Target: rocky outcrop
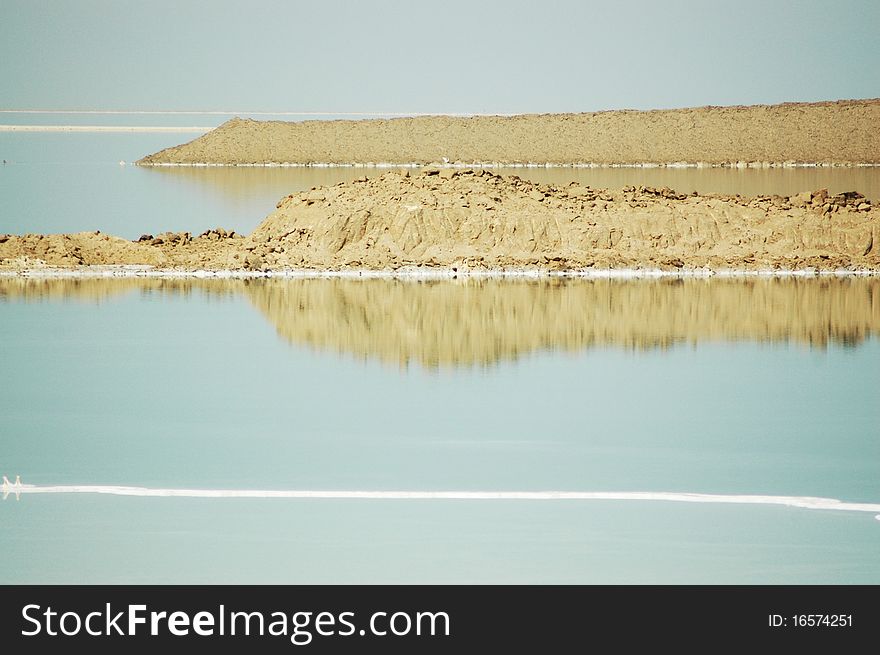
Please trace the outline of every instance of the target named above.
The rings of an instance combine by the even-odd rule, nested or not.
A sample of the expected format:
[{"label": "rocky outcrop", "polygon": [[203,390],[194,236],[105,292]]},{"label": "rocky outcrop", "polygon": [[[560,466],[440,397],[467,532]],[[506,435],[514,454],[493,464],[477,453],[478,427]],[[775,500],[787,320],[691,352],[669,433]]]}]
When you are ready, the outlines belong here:
[{"label": "rocky outcrop", "polygon": [[878,252],[873,248],[878,212],[860,194],[850,193],[829,197],[825,190],[787,198],[681,194],[669,189],[635,187],[613,190],[537,184],[514,177],[501,177],[482,170],[462,171],[447,169],[414,175],[390,172],[381,177],[289,195],[249,238],[249,251],[259,256],[267,268],[399,268],[407,266],[496,269],[527,267],[555,270],[591,268],[681,268],[708,267],[713,269],[879,267]]},{"label": "rocky outcrop", "polygon": [[854,191],[830,196],[825,189],[786,197],[681,194],[670,189],[632,186],[619,190],[537,184],[514,176],[504,177],[481,170],[425,170],[414,176],[405,170],[287,195],[249,237],[244,237],[218,228],[193,237],[188,233],[145,234],[136,243],[98,234],[0,236],[0,266],[19,268],[36,265],[142,264],[168,268],[265,271],[295,269],[322,270],[450,269],[455,271],[520,269],[565,270],[622,268],[743,270],[766,269],[880,269],[878,212],[867,199]]}]

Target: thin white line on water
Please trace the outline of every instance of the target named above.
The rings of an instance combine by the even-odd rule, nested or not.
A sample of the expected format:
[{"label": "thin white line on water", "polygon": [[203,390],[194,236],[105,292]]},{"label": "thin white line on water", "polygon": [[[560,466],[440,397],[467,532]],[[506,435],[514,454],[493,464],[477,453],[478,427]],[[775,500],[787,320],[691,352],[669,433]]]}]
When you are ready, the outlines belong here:
[{"label": "thin white line on water", "polygon": [[12,493],[87,493],[145,497],[228,498],[348,499],[397,500],[576,500],[635,501],[655,501],[699,503],[766,505],[776,505],[817,510],[880,512],[880,503],[853,503],[830,498],[802,496],[783,496],[636,491],[628,492],[582,491],[414,491],[398,490],[380,491],[358,490],[290,490],[208,489],[185,489],[103,485],[45,485],[3,484],[2,491]]},{"label": "thin white line on water", "polygon": [[214,127],[200,126],[118,126],[96,125],[22,125],[0,124],[0,132],[162,132],[173,133],[196,132],[205,132],[215,129]]},{"label": "thin white line on water", "polygon": [[278,111],[212,110],[205,111],[193,110],[174,111],[168,110],[79,110],[35,109],[0,109],[0,114],[52,114],[75,115],[234,115],[265,116],[343,116],[376,117],[388,116],[399,117],[422,116],[513,116],[519,114],[508,112],[384,112],[380,111],[344,112],[309,111]]}]

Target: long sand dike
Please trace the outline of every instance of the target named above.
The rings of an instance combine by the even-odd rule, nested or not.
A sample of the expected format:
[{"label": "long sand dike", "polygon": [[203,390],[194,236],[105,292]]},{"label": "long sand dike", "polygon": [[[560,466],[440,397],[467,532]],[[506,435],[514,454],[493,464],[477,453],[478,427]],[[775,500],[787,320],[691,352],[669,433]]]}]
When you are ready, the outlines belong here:
[{"label": "long sand dike", "polygon": [[574,271],[604,269],[688,269],[735,270],[796,269],[880,271],[880,214],[870,202],[855,191],[831,196],[824,190],[784,196],[681,195],[667,188],[629,187],[616,191],[573,185],[565,187],[528,182],[515,176],[503,177],[484,170],[442,169],[411,175],[405,170],[285,196],[249,237],[214,229],[196,237],[184,232],[143,236],[137,243],[93,232],[68,235],[0,235],[0,268],[14,271],[49,266],[76,268],[91,265],[142,265],[186,271],[201,270],[278,271],[441,270],[454,271]]},{"label": "long sand dike", "polygon": [[473,165],[562,164],[664,164],[684,162],[723,165],[751,163],[757,165],[812,163],[847,165],[880,163],[880,99],[643,111],[623,110],[592,113],[461,117],[439,116],[386,119],[289,122],[233,119],[193,141],[146,156],[136,163],[143,165],[191,165],[336,164],[369,163],[420,164],[446,162]]}]

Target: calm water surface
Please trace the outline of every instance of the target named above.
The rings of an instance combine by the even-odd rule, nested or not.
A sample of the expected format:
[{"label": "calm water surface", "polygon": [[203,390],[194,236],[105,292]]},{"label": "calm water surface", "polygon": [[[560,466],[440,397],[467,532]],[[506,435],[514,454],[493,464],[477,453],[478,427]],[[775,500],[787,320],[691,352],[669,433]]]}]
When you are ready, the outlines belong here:
[{"label": "calm water surface", "polygon": [[[880,280],[546,281],[421,282],[336,280],[250,281],[73,280],[0,280],[0,473],[34,484],[134,485],[155,488],[352,490],[633,491],[819,496],[866,503],[880,503]],[[219,499],[12,493],[0,505],[4,542],[0,582],[293,582],[880,583],[880,524],[871,513],[808,510],[773,506],[630,501]],[[0,233],[103,230],[128,237],[169,229],[196,232],[218,225],[247,232],[287,193],[364,174],[364,169],[142,169],[118,164],[198,135],[155,133],[38,133],[0,132],[0,178]],[[639,184],[732,193],[788,193],[825,186],[880,198],[878,169],[750,170],[516,169],[520,177],[612,187]]]},{"label": "calm water surface", "polygon": [[[867,503],[880,500],[880,339],[880,280],[838,281],[535,282],[253,281],[7,281],[0,283],[0,340],[8,382],[1,397],[3,472],[34,484],[112,484],[167,488],[268,489],[661,491],[830,497]],[[133,498],[23,494],[0,504],[6,538],[0,581],[271,581],[788,582],[879,582],[880,525],[872,515],[758,506],[699,506],[637,501],[458,501]]]},{"label": "calm water surface", "polygon": [[[345,181],[361,176],[381,175],[385,169],[349,168],[333,169],[305,168],[140,168],[129,164],[146,154],[196,138],[202,133],[76,133],[0,132],[0,157],[9,163],[0,166],[0,233],[51,233],[96,230],[134,239],[146,232],[157,233],[168,230],[197,233],[218,226],[248,234],[274,207],[278,199],[292,192]],[[789,194],[826,187],[832,192],[856,190],[876,202],[880,201],[880,168],[754,169],[498,169],[501,174],[513,174],[540,182],[564,184],[574,181],[596,187],[619,188],[628,185],[668,186],[682,192],[700,191],[748,195]],[[182,125],[193,123],[184,116]]]}]

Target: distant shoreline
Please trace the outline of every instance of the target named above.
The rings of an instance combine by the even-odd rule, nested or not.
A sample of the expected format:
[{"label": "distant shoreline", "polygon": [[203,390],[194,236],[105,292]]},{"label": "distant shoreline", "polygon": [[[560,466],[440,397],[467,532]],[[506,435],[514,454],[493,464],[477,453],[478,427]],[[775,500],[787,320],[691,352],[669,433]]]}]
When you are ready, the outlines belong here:
[{"label": "distant shoreline", "polygon": [[180,163],[176,162],[160,162],[156,163],[139,160],[135,165],[147,168],[352,168],[385,169],[427,168],[436,169],[493,169],[497,168],[510,169],[538,169],[542,168],[591,169],[597,168],[654,169],[658,168],[681,169],[695,169],[718,168],[741,169],[802,168],[871,168],[880,167],[880,162],[809,162],[787,161],[774,162],[740,161],[712,163],[708,162],[696,161],[613,163],[597,162],[474,162],[470,163],[458,162],[449,163],[439,162],[420,163],[416,162],[351,162],[347,163],[331,162],[310,162],[304,163],[290,162],[240,163],[203,162]]},{"label": "distant shoreline", "polygon": [[691,163],[712,166],[846,165],[880,165],[880,99],[807,103],[637,111],[623,110],[573,114],[527,114],[508,116],[424,116],[352,120],[263,121],[235,118],[190,142],[151,154],[138,161],[139,165],[310,165],[337,166],[374,163],[390,166],[438,164],[468,167],[487,164],[509,166],[552,163],[556,165],[663,165]]}]

